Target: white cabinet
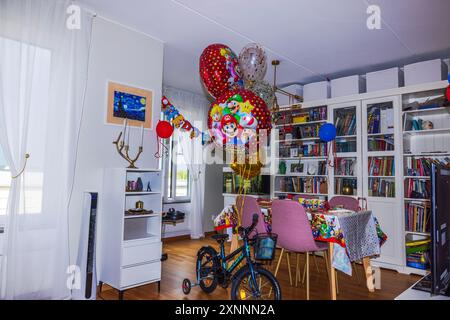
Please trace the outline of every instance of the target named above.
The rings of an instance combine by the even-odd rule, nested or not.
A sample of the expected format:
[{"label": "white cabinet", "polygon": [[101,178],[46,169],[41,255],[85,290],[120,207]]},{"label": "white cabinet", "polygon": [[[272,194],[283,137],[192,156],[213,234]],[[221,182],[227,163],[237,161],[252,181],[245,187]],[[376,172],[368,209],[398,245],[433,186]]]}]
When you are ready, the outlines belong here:
[{"label": "white cabinet", "polygon": [[386,243],[382,246],[380,257],[374,260],[388,264],[399,265],[403,264],[403,238],[400,232],[402,225],[402,208],[401,203],[402,189],[402,152],[400,116],[401,112],[401,96],[391,96],[362,101],[362,145],[363,167],[363,195],[367,200],[367,206],[378,220],[383,230],[388,236]]},{"label": "white cabinet", "polygon": [[[102,207],[99,217],[99,223],[100,283],[106,283],[120,291],[120,298],[126,289],[154,282],[159,282],[161,278],[161,254],[162,250],[161,233],[162,191],[162,174],[160,170],[146,169],[104,169]],[[133,211],[139,204],[143,206],[144,212]],[[142,188],[133,188],[138,179]],[[131,190],[128,186],[132,186]]]}]

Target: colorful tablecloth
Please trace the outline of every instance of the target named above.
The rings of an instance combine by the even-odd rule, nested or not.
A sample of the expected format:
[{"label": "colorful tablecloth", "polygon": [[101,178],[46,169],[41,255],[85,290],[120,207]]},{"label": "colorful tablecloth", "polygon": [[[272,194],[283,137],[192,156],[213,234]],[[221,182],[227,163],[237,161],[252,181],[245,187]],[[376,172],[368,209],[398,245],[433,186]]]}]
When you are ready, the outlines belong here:
[{"label": "colorful tablecloth", "polygon": [[[332,261],[333,267],[351,276],[352,270],[350,262],[360,260],[365,257],[370,257],[380,255],[380,247],[387,239],[386,234],[382,231],[378,222],[371,211],[363,211],[357,212],[341,209],[325,212],[308,212],[308,217],[311,223],[312,233],[316,241],[330,242],[334,243]],[[264,209],[265,221],[271,221],[271,209]],[[266,224],[267,231],[270,231],[270,225]]]}]

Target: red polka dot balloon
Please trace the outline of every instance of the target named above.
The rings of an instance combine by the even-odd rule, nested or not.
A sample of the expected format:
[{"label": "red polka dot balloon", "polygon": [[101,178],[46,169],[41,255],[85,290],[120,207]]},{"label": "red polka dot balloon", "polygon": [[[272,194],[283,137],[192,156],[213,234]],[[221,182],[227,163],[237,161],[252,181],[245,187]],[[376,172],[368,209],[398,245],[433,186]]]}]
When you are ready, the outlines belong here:
[{"label": "red polka dot balloon", "polygon": [[244,146],[248,148],[251,144],[256,144],[259,136],[263,133],[262,129],[265,129],[264,133],[270,134],[271,126],[271,115],[264,101],[250,90],[242,89],[234,89],[223,92],[211,106],[208,113],[208,127],[211,135],[216,143],[222,146]]},{"label": "red polka dot balloon", "polygon": [[219,97],[224,91],[239,87],[243,87],[243,81],[240,72],[238,59],[236,55],[228,46],[221,44],[213,44],[204,49],[200,57],[199,70],[202,81],[207,91],[215,98]]}]

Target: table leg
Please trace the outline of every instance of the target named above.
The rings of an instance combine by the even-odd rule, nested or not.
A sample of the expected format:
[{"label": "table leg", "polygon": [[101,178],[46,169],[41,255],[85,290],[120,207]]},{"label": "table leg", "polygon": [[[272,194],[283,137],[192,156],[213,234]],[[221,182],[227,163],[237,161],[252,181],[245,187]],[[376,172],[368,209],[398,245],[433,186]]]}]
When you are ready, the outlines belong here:
[{"label": "table leg", "polygon": [[328,252],[330,261],[329,266],[330,284],[330,288],[331,300],[336,300],[336,276],[335,269],[332,264],[333,254],[333,244],[334,243],[330,242],[328,244],[329,247]]},{"label": "table leg", "polygon": [[373,292],[375,291],[374,286],[373,275],[372,268],[370,264],[370,258],[368,257],[364,257],[363,260],[363,265],[365,273],[366,279],[366,284],[369,291],[369,292]]}]

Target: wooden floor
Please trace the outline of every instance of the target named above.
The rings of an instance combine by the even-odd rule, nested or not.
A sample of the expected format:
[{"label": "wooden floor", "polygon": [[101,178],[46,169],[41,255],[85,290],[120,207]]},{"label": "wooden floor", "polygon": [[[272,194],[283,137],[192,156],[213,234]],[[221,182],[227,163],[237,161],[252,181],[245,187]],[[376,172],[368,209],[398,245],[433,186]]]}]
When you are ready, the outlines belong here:
[{"label": "wooden floor", "polygon": [[[229,290],[222,289],[219,285],[212,294],[206,294],[198,287],[193,288],[189,295],[184,295],[181,289],[181,284],[184,277],[195,281],[195,265],[196,253],[201,246],[208,245],[218,248],[216,242],[210,238],[200,240],[181,240],[165,243],[162,249],[169,254],[168,260],[162,262],[162,270],[161,291],[158,295],[156,283],[127,290],[124,295],[125,300],[133,299],[144,300],[168,300],[191,299],[199,300],[218,299],[230,299]],[[357,280],[356,276],[350,277],[338,271],[338,283],[339,289],[338,300],[357,300],[366,299],[377,300],[381,299],[392,300],[418,280],[419,276],[399,274],[395,271],[381,269],[381,290],[377,290],[373,293],[368,292],[365,285],[362,266],[357,265],[361,281]],[[310,270],[311,274],[310,285],[310,299],[315,300],[319,299],[324,300],[329,299],[329,286],[324,262],[321,257],[317,257],[319,272],[317,271],[312,258],[310,261]],[[305,286],[300,284],[297,288],[289,286],[289,280],[286,260],[284,259],[277,277],[282,289],[282,298],[289,300],[306,300]],[[118,299],[118,292],[105,284],[97,299],[111,300]],[[295,258],[291,258],[292,273],[294,272]],[[299,265],[304,266],[303,254]]]}]

